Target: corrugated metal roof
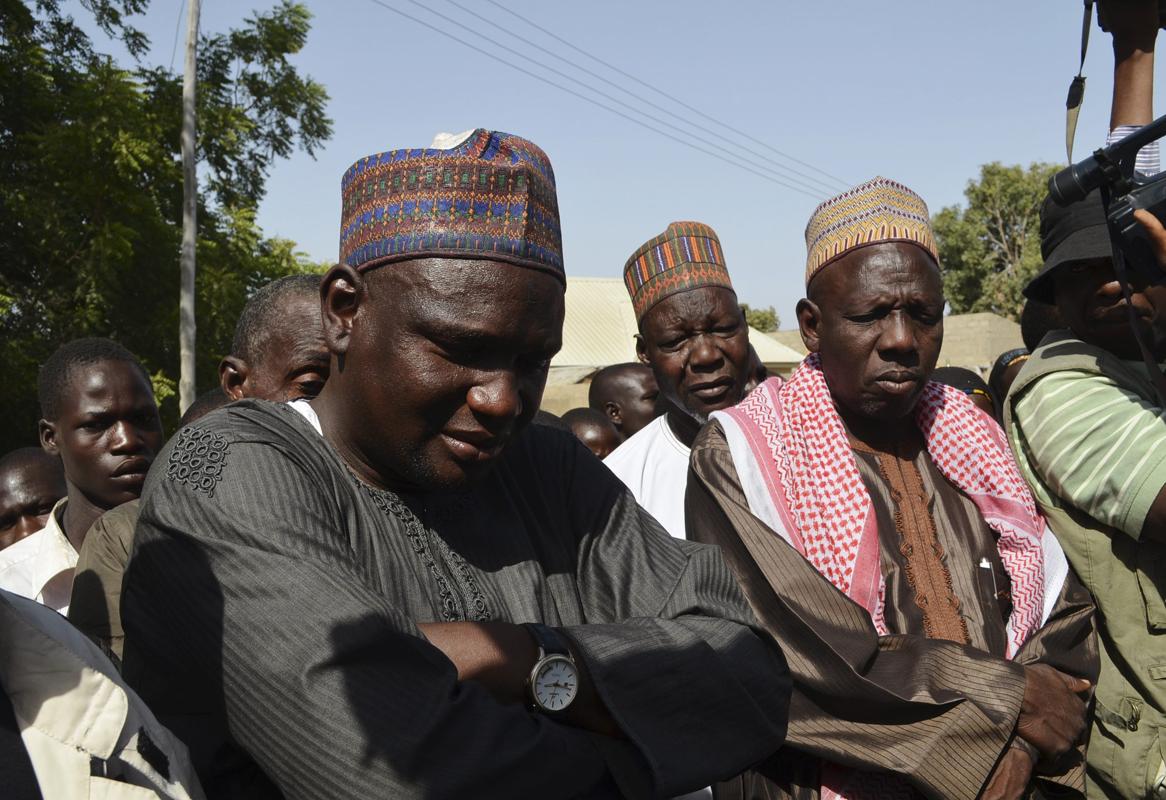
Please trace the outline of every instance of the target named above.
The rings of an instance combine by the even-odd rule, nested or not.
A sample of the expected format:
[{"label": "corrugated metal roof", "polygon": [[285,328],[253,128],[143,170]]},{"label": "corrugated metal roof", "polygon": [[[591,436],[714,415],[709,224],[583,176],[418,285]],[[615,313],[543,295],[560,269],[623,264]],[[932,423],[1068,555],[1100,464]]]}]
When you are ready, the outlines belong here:
[{"label": "corrugated metal roof", "polygon": [[[557,371],[591,369],[636,360],[635,339],[638,328],[630,299],[621,278],[568,277],[566,292],[566,310],[563,335],[563,347],[550,366]],[[792,365],[802,361],[802,355],[751,327],[750,340],[763,363],[770,365]]]},{"label": "corrugated metal roof", "polygon": [[595,368],[636,360],[635,336],[638,331],[632,304],[620,278],[568,277],[565,300],[566,306],[562,348],[553,361],[551,367],[590,367]]}]

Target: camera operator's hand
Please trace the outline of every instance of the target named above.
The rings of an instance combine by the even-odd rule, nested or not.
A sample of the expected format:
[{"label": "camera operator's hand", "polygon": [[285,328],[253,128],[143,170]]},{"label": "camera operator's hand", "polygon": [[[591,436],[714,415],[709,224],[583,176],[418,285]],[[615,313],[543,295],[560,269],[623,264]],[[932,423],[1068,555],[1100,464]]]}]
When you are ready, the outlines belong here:
[{"label": "camera operator's hand", "polygon": [[1166,270],[1166,227],[1151,213],[1143,209],[1137,209],[1133,212],[1135,218],[1146,232],[1152,244],[1157,261],[1162,270]]},{"label": "camera operator's hand", "polygon": [[1157,0],[1101,0],[1099,13],[1104,15],[1105,24],[1114,38],[1116,47],[1119,40],[1133,44],[1148,44],[1151,50],[1159,24],[1159,10]]},{"label": "camera operator's hand", "polygon": [[1113,36],[1114,66],[1114,83],[1110,123],[1110,130],[1126,125],[1140,126],[1149,123],[1152,118],[1154,48],[1159,24],[1158,0],[1103,0],[1099,13],[1105,15],[1107,25]]}]

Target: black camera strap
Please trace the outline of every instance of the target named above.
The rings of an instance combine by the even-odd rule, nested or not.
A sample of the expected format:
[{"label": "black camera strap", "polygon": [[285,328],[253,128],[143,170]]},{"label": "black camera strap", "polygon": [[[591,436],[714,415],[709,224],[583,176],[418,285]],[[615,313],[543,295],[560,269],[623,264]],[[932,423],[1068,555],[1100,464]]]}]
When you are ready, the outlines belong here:
[{"label": "black camera strap", "polygon": [[[1166,377],[1154,356],[1152,350],[1147,343],[1138,323],[1138,316],[1132,304],[1132,294],[1124,254],[1118,243],[1119,237],[1110,224],[1109,229],[1109,237],[1115,273],[1125,299],[1129,326],[1137,344],[1144,364],[1157,393],[1160,406],[1166,409]],[[1108,186],[1101,186],[1103,206],[1108,219],[1111,198]]]},{"label": "black camera strap", "polygon": [[1072,152],[1079,115],[1084,96],[1086,78],[1083,73],[1088,47],[1092,18],[1094,0],[1084,0],[1084,13],[1082,27],[1079,72],[1072,80],[1066,101],[1067,114],[1066,119],[1066,146],[1068,163],[1072,163]]}]

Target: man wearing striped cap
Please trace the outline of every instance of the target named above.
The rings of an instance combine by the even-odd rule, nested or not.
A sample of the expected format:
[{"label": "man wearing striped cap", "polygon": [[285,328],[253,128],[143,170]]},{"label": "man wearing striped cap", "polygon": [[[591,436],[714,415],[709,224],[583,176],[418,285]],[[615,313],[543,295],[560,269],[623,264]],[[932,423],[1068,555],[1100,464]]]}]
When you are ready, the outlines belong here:
[{"label": "man wearing striped cap", "polygon": [[532,424],[562,332],[565,286],[555,180],[547,155],[533,143],[509,134],[478,130],[427,147],[394,150],[360,159],[344,176],[339,264],[323,278],[321,312],[330,361],[329,378],[317,398],[284,404],[244,399],[201,419],[172,438],[151,477],[125,582],[126,673],[189,747],[214,798],[587,798],[673,796],[734,774],[777,748],[782,741],[790,681],[779,651],[762,633],[718,551],[679,544],[639,509],[629,491],[567,431]]},{"label": "man wearing striped cap", "polygon": [[657,518],[674,537],[685,538],[684,502],[690,447],[697,433],[712,412],[740,403],[752,374],[748,327],[730,280],[719,238],[710,226],[697,222],[672,222],[663,233],[642,244],[625,263],[624,276],[638,322],[637,350],[640,360],[652,367],[667,411],[622,444],[603,462],[631,489],[639,503]]},{"label": "man wearing striped cap", "polygon": [[776,797],[1021,797],[1038,776],[1078,792],[1083,788],[1079,743],[1088,691],[1098,669],[1092,605],[1079,583],[1068,575],[1066,562],[1021,477],[998,424],[958,390],[930,380],[941,346],[944,297],[927,207],[914,191],[879,177],[820,205],[807,226],[806,296],[796,310],[809,356],[788,380],[768,379],[735,408],[715,413],[694,444],[687,507],[690,537],[721,545],[759,616],[789,656],[795,682],[788,745],[755,775],[741,777],[725,794],[754,794],[756,780]]}]

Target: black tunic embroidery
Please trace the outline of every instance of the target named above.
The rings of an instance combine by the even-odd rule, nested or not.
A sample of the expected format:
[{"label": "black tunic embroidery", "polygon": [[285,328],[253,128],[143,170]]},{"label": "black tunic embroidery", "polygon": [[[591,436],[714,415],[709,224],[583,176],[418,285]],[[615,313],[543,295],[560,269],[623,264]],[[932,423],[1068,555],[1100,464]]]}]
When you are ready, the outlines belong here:
[{"label": "black tunic embroidery", "polygon": [[[395,494],[386,490],[378,490],[361,483],[362,488],[367,492],[382,511],[403,523],[413,551],[428,569],[437,587],[443,621],[487,621],[493,619],[484,595],[468,564],[439,536],[434,536],[410,508]],[[460,590],[461,598],[453,591],[433,555],[434,542],[443,562],[451,567],[451,573]],[[466,598],[469,608],[464,608],[462,598]]]},{"label": "black tunic embroidery", "polygon": [[212,496],[217,484],[221,479],[229,446],[228,439],[211,431],[189,426],[182,430],[169,458],[167,476],[171,480]]}]

